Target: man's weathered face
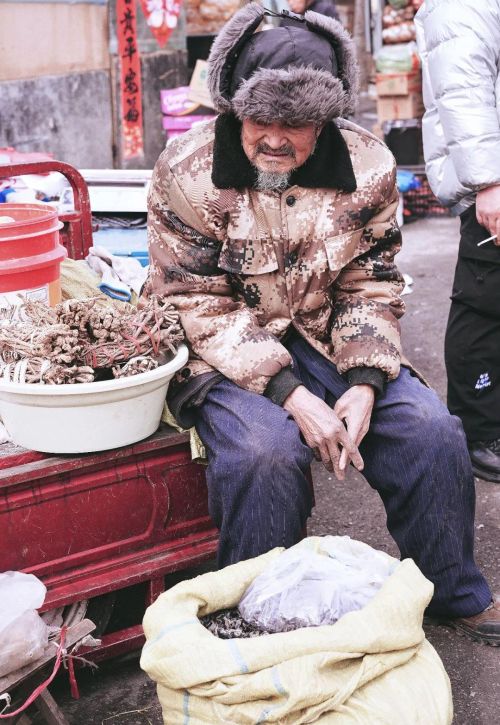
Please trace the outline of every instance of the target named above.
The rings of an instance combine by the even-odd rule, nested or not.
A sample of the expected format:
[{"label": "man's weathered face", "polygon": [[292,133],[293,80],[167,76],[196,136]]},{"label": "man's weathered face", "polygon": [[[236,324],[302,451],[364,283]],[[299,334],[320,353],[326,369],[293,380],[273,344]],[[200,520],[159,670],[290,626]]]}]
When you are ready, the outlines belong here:
[{"label": "man's weathered face", "polygon": [[305,163],[314,150],[317,138],[320,130],[313,123],[297,127],[290,127],[276,123],[270,124],[261,123],[245,118],[242,123],[242,145],[245,153],[253,165],[260,171],[281,174],[288,174]]}]

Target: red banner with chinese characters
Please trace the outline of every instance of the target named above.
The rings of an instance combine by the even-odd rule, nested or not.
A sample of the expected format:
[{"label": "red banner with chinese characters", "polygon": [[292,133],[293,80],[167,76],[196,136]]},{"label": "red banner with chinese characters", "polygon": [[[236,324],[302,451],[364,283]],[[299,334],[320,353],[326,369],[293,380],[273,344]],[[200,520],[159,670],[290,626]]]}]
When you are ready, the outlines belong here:
[{"label": "red banner with chinese characters", "polygon": [[155,37],[161,48],[165,45],[173,31],[177,26],[182,0],[141,0],[143,11],[149,28]]},{"label": "red banner with chinese characters", "polygon": [[116,0],[118,45],[121,72],[120,79],[122,135],[122,156],[125,161],[143,155],[144,151],[142,100],[140,55],[137,41],[136,18],[136,0]]}]

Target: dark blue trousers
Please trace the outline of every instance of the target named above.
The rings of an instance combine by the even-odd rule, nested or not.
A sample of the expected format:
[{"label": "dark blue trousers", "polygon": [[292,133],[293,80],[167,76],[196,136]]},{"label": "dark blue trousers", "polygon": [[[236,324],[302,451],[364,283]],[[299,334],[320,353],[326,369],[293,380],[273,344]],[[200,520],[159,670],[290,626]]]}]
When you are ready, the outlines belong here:
[{"label": "dark blue trousers", "polygon": [[[450,415],[436,394],[403,368],[398,378],[387,385],[386,392],[376,399],[369,432],[359,448],[365,463],[364,475],[369,484],[380,493],[387,515],[387,525],[400,550],[402,558],[411,557],[436,587],[428,613],[458,617],[474,615],[485,609],[491,600],[491,591],[475,564],[473,552],[475,498],[474,481],[464,433],[459,419]],[[207,477],[210,513],[220,532],[218,563],[222,566],[259,555],[276,546],[289,547],[300,540],[312,506],[312,496],[306,475],[313,456],[312,451],[302,440],[297,425],[284,409],[263,396],[246,391],[225,379],[211,389],[199,410],[196,428],[206,448],[208,460]],[[332,406],[349,387],[333,365],[303,340],[295,336],[287,345],[294,360],[294,372],[309,390]]]}]

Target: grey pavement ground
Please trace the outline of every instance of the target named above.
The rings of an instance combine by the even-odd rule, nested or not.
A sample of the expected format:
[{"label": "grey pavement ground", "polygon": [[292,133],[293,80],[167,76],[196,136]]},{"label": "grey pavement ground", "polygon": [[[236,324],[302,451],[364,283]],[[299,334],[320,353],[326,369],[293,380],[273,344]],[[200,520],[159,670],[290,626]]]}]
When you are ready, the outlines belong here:
[{"label": "grey pavement ground", "polygon": [[[458,239],[458,224],[456,220],[443,218],[423,220],[404,227],[404,247],[398,258],[400,270],[413,276],[413,293],[405,297],[408,312],[402,322],[405,353],[444,399],[446,383],[443,359],[443,340]],[[82,698],[78,701],[71,700],[66,685],[58,688],[58,700],[71,723],[77,725],[160,725],[162,721],[153,686],[141,672],[137,659],[130,659],[105,664],[96,674],[80,676]],[[482,646],[458,636],[447,629],[430,626],[425,631],[442,658],[451,679],[455,709],[454,725],[493,725],[499,722],[500,682],[500,649]],[[351,471],[345,483],[337,482],[321,465],[315,465],[314,471],[316,506],[309,528],[309,534],[346,534],[397,556],[397,549],[385,529],[385,513],[377,494],[371,490],[360,474]],[[477,515],[476,519],[477,559],[495,589],[500,591],[499,554],[500,486],[477,480]]]}]

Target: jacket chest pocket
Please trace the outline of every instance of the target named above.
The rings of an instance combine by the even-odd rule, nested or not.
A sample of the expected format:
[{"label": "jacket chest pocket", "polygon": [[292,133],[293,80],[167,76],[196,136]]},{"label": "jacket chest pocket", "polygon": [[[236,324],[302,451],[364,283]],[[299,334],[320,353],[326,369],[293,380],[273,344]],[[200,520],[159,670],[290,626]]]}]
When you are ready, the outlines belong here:
[{"label": "jacket chest pocket", "polygon": [[228,239],[223,243],[218,262],[220,268],[232,274],[247,276],[260,275],[276,271],[278,268],[278,261],[272,240]]},{"label": "jacket chest pocket", "polygon": [[363,227],[356,230],[348,232],[326,239],[324,243],[327,265],[329,270],[335,277],[354,259],[368,249],[368,244],[364,245],[362,240],[364,229]]},{"label": "jacket chest pocket", "polygon": [[242,299],[248,307],[265,315],[281,306],[280,299],[280,292],[281,286],[278,279],[278,262],[273,243],[267,240],[261,241],[228,239],[223,245],[219,258],[219,267],[230,274],[232,287],[237,298]]}]

